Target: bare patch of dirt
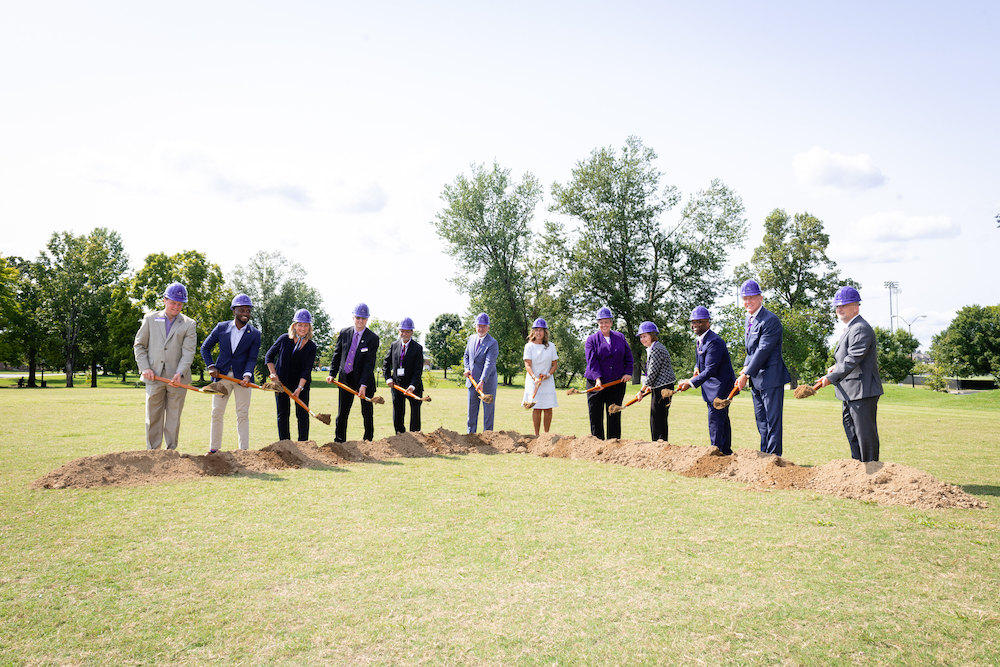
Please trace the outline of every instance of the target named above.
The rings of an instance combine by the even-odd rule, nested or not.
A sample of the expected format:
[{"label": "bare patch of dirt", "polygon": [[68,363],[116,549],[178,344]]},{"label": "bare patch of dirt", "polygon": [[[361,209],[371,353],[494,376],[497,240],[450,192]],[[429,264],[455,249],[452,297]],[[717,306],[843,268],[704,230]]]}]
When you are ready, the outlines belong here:
[{"label": "bare patch of dirt", "polygon": [[939,481],[923,471],[889,462],[863,463],[852,460],[837,460],[818,467],[801,467],[784,458],[751,450],[738,450],[726,457],[713,447],[684,447],[662,442],[619,440],[602,441],[589,435],[581,438],[551,434],[527,437],[511,431],[463,434],[441,428],[429,433],[416,432],[397,435],[380,440],[322,444],[280,441],[258,450],[223,452],[202,457],[163,450],[124,452],[81,458],[66,464],[33,482],[33,489],[86,488],[135,485],[195,479],[200,477],[259,473],[304,468],[319,468],[400,458],[480,454],[528,454],[541,457],[576,459],[678,473],[689,477],[731,480],[759,490],[809,490],[845,498],[926,509],[945,508],[987,508],[987,504],[973,497],[956,486]]}]

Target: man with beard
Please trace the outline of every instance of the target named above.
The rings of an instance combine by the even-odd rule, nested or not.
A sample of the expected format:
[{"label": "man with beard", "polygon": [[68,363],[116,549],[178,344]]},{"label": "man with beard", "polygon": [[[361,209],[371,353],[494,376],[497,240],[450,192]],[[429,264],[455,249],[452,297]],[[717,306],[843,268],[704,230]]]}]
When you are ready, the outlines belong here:
[{"label": "man with beard", "polygon": [[725,399],[735,384],[736,379],[728,349],[724,340],[710,328],[710,314],[706,307],[700,306],[691,311],[690,326],[696,337],[696,364],[692,378],[680,381],[677,387],[679,391],[700,387],[708,409],[708,425],[711,444],[726,456],[732,454],[732,434],[728,405],[721,409],[714,408],[713,402],[716,398]]},{"label": "man with beard", "polygon": [[[201,347],[201,354],[219,392],[213,397],[209,454],[217,452],[221,446],[225,410],[231,393],[235,397],[239,448],[246,451],[249,447],[249,409],[251,394],[250,385],[261,342],[261,333],[249,323],[252,306],[250,298],[244,294],[238,294],[231,303],[231,309],[234,315],[234,320],[218,323]],[[238,384],[227,381],[219,383],[220,374],[240,379]],[[213,362],[211,353],[218,343],[219,353],[217,362]]]}]

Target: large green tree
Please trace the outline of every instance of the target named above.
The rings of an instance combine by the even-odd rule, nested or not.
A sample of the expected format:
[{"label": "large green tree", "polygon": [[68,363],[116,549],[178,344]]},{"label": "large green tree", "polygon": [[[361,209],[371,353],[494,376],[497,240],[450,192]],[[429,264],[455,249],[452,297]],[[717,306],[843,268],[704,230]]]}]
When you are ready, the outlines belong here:
[{"label": "large green tree", "polygon": [[946,373],[959,377],[967,377],[977,375],[990,375],[1000,387],[1000,305],[988,306],[971,305],[961,308],[947,328],[942,332],[934,336],[930,353],[936,365]]},{"label": "large green tree", "polygon": [[55,361],[61,358],[58,339],[52,332],[44,312],[45,300],[45,285],[47,274],[43,265],[38,262],[23,259],[19,257],[10,257],[6,260],[9,267],[17,270],[17,281],[15,287],[15,307],[7,311],[7,327],[3,333],[9,353],[7,363],[18,364],[25,363],[28,368],[27,387],[37,387],[36,374],[39,363],[44,359]]},{"label": "large green tree", "polygon": [[444,369],[444,377],[447,378],[447,372],[450,367],[462,362],[465,341],[462,332],[462,324],[461,317],[454,313],[443,313],[434,319],[429,328],[426,338],[426,347],[433,360],[434,364]]},{"label": "large green tree", "polygon": [[[848,284],[860,289],[860,284],[848,278],[841,279],[835,262],[826,255],[830,237],[825,233],[822,221],[806,212],[791,216],[782,209],[774,209],[765,220],[765,232],[761,245],[755,249],[750,262],[736,267],[735,278],[738,284],[749,278],[757,279],[765,296],[765,306],[780,318],[783,328],[783,356],[791,374],[793,388],[801,378],[816,378],[825,374],[828,351],[828,340],[836,325],[836,315],[831,303],[838,286]],[[740,361],[733,359],[738,368]]]},{"label": "large green tree", "polygon": [[139,373],[134,354],[134,338],[141,324],[143,312],[139,305],[130,295],[133,285],[133,279],[129,278],[116,285],[112,293],[111,303],[107,316],[109,338],[104,367],[107,373],[122,376],[122,382],[126,381],[128,372]]},{"label": "large green tree", "polygon": [[[234,294],[228,285],[218,264],[209,262],[205,254],[194,250],[187,250],[171,255],[155,253],[146,256],[144,265],[132,279],[130,297],[148,312],[163,307],[163,295],[167,286],[174,282],[181,282],[187,288],[188,300],[184,308],[184,314],[195,320],[198,344],[204,341],[217,323],[231,318],[230,304]],[[115,347],[120,349],[132,343],[122,322],[116,327]],[[204,382],[205,364],[196,352],[191,371],[198,374]],[[119,312],[125,307],[123,303],[119,303]],[[132,334],[133,338],[138,328],[138,324]]]},{"label": "large green tree", "polygon": [[497,368],[506,385],[523,366],[522,357],[523,346],[531,324],[531,307],[527,293],[528,282],[526,277],[531,251],[531,221],[542,192],[541,185],[529,171],[518,184],[511,179],[509,171],[494,163],[490,170],[483,165],[471,165],[471,176],[459,175],[452,184],[446,184],[441,195],[445,205],[433,223],[439,235],[446,243],[446,251],[457,261],[461,271],[453,282],[470,296],[470,315],[483,311],[491,317],[491,333],[501,345]]},{"label": "large green tree", "polygon": [[22,357],[20,343],[15,328],[21,317],[21,311],[17,298],[17,289],[19,281],[19,272],[16,266],[16,258],[6,258],[0,255],[0,361],[8,364],[15,365],[19,363]]},{"label": "large green tree", "polygon": [[260,329],[262,337],[261,347],[257,363],[257,372],[262,377],[268,376],[264,359],[265,353],[280,335],[287,332],[297,309],[306,308],[311,312],[313,320],[313,338],[318,350],[326,350],[333,337],[329,316],[322,307],[322,298],[319,291],[304,282],[306,273],[301,265],[288,261],[281,252],[259,251],[245,264],[235,269],[231,280],[233,292],[247,294],[253,302],[252,322]]},{"label": "large green tree", "polygon": [[881,377],[893,383],[898,383],[912,373],[916,363],[911,355],[919,349],[919,341],[906,330],[897,328],[893,333],[881,327],[874,327],[877,344],[877,362]]},{"label": "large green tree", "polygon": [[106,312],[112,290],[127,268],[128,260],[119,233],[105,228],[95,228],[90,234],[77,236],[69,232],[54,232],[38,262],[44,267],[47,278],[44,283],[44,315],[60,338],[68,388],[73,386],[73,373],[82,343],[87,345],[89,355],[93,358],[103,352],[99,340],[107,331]]},{"label": "large green tree", "polygon": [[668,220],[665,215],[681,202],[682,195],[674,185],[661,185],[663,174],[655,165],[656,152],[632,135],[619,152],[610,147],[595,149],[587,159],[576,163],[569,183],[553,183],[551,211],[571,217],[576,223],[571,229],[559,224],[548,227],[548,237],[561,240],[566,269],[564,294],[576,317],[592,323],[594,311],[605,304],[612,309],[638,360],[642,348],[636,337],[639,324],[646,319],[657,323],[671,353],[678,353],[676,345],[691,345],[687,337],[681,335],[685,317],[694,305],[712,304],[727,284],[722,273],[730,250],[743,244],[748,228],[741,199],[718,179],[689,198],[678,216]]}]

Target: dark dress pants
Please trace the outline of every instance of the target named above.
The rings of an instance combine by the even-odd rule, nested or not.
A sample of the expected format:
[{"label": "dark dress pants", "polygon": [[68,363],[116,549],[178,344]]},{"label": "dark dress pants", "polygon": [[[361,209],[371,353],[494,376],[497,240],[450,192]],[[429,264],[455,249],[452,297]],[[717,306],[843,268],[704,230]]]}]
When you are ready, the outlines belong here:
[{"label": "dark dress pants", "polygon": [[[615,439],[621,437],[621,413],[613,414],[608,414],[608,406],[613,404],[622,405],[626,389],[626,383],[622,383],[594,392],[587,394],[589,416],[592,435],[600,439]],[[587,390],[594,387],[596,383],[591,380],[587,380],[586,385]],[[605,437],[605,417],[607,421],[607,437]]]},{"label": "dark dress pants", "polygon": [[[346,436],[349,416],[356,396],[340,387],[339,392],[339,404],[338,415],[336,419],[335,436],[335,442],[346,442]],[[366,400],[360,400],[361,411],[364,424],[364,432],[363,439],[367,441],[373,440],[374,427],[373,418],[373,404]],[[340,381],[358,391],[360,386],[351,386],[348,382]],[[370,385],[367,389],[373,389]]]},{"label": "dark dress pants", "polygon": [[[410,431],[420,431],[421,426],[420,417],[420,410],[421,402],[409,398],[400,392],[392,389],[393,419],[395,432],[399,434],[407,431],[404,426],[406,406],[409,401],[410,413]],[[417,396],[422,396],[422,392],[418,390],[414,392]]]},{"label": "dark dress pants", "polygon": [[664,386],[653,388],[651,395],[652,401],[650,407],[650,418],[651,438],[654,442],[660,440],[668,442],[668,416],[672,398],[663,398],[661,394],[662,389],[667,388],[672,390],[676,386],[672,383]]},{"label": "dark dress pants", "polygon": [[760,390],[751,387],[756,422],[761,438],[760,448],[762,452],[782,456],[782,424],[784,389],[782,385],[772,388]]},{"label": "dark dress pants", "polygon": [[723,455],[732,455],[732,432],[728,406],[722,409],[716,409],[712,402],[707,402],[708,412],[708,426],[711,444],[720,450]]},{"label": "dark dress pants", "polygon": [[845,432],[851,449],[852,458],[864,462],[879,461],[880,442],[876,423],[878,396],[843,402],[843,420]]},{"label": "dark dress pants", "polygon": [[[277,421],[279,440],[290,440],[290,433],[289,420],[292,400],[285,392],[275,394],[277,413]],[[295,408],[299,441],[307,441],[309,437],[309,413],[296,403]],[[299,398],[308,405],[309,395],[309,387],[305,387],[299,394]]]}]

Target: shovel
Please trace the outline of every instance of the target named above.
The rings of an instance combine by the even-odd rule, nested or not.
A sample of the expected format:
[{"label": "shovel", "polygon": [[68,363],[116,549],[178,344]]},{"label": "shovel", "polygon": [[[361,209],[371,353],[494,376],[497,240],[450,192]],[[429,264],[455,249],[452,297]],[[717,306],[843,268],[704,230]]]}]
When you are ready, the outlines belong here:
[{"label": "shovel", "polygon": [[485,394],[479,389],[477,384],[473,384],[473,386],[480,397],[483,403],[489,404],[493,402],[493,395],[489,394]]},{"label": "shovel", "polygon": [[795,389],[794,396],[796,399],[800,399],[813,396],[822,388],[822,379],[814,385],[801,385]]},{"label": "shovel", "polygon": [[584,391],[581,391],[575,388],[567,389],[567,395],[581,394],[590,393],[601,390],[608,387],[621,383],[623,381],[620,379],[614,381],[602,384],[600,387],[596,386],[591,388]]},{"label": "shovel", "polygon": [[431,396],[423,396],[425,397],[418,396],[411,392],[401,387],[395,383],[390,386],[410,398],[420,401],[424,401],[431,402]]},{"label": "shovel", "polygon": [[536,377],[535,383],[535,387],[529,402],[525,402],[522,404],[523,408],[528,409],[533,408],[536,403],[535,398],[542,383],[543,382]]},{"label": "shovel", "polygon": [[352,389],[346,385],[331,377],[332,383],[344,390],[364,400],[374,404],[383,404],[384,400],[382,397],[377,395],[371,398],[365,396],[361,396],[360,393]]},{"label": "shovel", "polygon": [[[263,386],[255,384],[251,382],[246,385],[250,388],[279,393],[281,389],[271,386]],[[225,379],[237,384],[242,384],[242,381],[233,377],[219,373],[218,377],[224,379]],[[273,384],[272,382],[267,384]]]},{"label": "shovel", "polygon": [[648,394],[651,393],[651,389],[647,386],[642,389],[637,395],[622,406],[613,404],[608,407],[608,414],[616,414],[618,413],[639,401]]},{"label": "shovel", "polygon": [[732,400],[740,391],[738,385],[734,385],[732,390],[726,399],[715,398],[713,402],[713,407],[718,410],[725,409],[731,404]]},{"label": "shovel", "polygon": [[269,382],[265,384],[265,388],[269,390],[274,390],[278,387],[300,406],[308,412],[312,416],[326,425],[331,425],[331,414],[318,414],[312,411],[304,401],[303,401],[285,386],[279,382]]},{"label": "shovel", "polygon": [[[221,393],[210,384],[203,388],[198,388],[187,384],[179,383],[177,385],[186,389],[200,393],[212,395]],[[171,380],[158,376],[154,375],[154,379],[172,386]]]}]

